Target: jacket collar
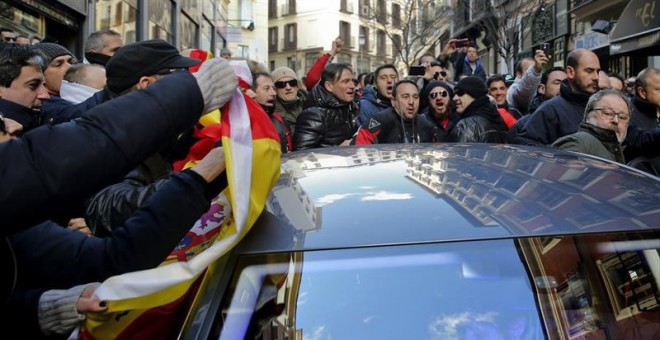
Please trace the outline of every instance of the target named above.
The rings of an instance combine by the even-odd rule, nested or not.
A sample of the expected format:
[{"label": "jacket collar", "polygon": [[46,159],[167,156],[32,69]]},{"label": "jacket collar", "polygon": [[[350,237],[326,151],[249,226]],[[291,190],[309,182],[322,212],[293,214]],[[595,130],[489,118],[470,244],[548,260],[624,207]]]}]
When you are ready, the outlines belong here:
[{"label": "jacket collar", "polygon": [[633,104],[638,111],[645,115],[655,118],[657,114],[658,108],[653,104],[643,99],[636,94],[635,94],[633,98]]},{"label": "jacket collar", "polygon": [[572,89],[568,82],[568,78],[562,81],[560,89],[560,95],[569,102],[579,104],[585,108],[591,94],[586,93],[582,92],[577,92]]},{"label": "jacket collar", "polygon": [[38,109],[34,109],[0,98],[0,112],[2,112],[4,116],[17,122],[23,126],[23,133],[41,124],[43,120],[43,115],[42,111]]}]

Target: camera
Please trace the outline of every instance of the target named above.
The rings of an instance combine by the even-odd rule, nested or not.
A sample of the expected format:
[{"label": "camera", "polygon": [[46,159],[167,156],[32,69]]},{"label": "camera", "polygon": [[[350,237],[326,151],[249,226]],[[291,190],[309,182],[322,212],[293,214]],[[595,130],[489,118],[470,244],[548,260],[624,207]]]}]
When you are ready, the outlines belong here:
[{"label": "camera", "polygon": [[421,76],[425,74],[426,70],[427,69],[423,66],[410,66],[408,74],[410,76]]},{"label": "camera", "polygon": [[454,47],[458,48],[462,47],[466,47],[469,46],[469,39],[465,38],[466,39],[461,39],[456,41],[453,43]]}]

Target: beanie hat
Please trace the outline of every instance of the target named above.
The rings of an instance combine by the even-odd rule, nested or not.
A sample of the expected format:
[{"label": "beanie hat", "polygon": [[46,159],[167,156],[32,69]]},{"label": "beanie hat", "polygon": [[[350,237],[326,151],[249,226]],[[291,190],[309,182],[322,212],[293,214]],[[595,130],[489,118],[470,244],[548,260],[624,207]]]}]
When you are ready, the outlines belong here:
[{"label": "beanie hat", "polygon": [[452,99],[454,95],[453,88],[449,83],[442,81],[433,80],[426,85],[423,92],[422,97],[428,100],[429,94],[430,96],[431,91],[437,87],[442,87],[448,92],[448,96],[450,100]]},{"label": "beanie hat", "polygon": [[298,79],[296,73],[291,69],[287,67],[280,67],[276,69],[271,73],[271,77],[273,78],[273,82],[276,82],[283,78],[288,77],[295,79]]},{"label": "beanie hat", "polygon": [[77,58],[69,50],[62,46],[58,44],[54,43],[49,43],[38,43],[32,46],[36,49],[41,52],[42,52],[45,57],[45,65],[48,65],[54,59],[60,56],[67,55],[71,56],[73,59],[72,63],[77,63]]},{"label": "beanie hat", "polygon": [[470,76],[463,78],[458,82],[454,88],[454,92],[458,94],[462,92],[468,94],[472,97],[476,99],[484,96],[488,94],[488,89],[484,81],[477,77],[473,76]]},{"label": "beanie hat", "polygon": [[185,69],[201,63],[201,60],[186,57],[182,56],[174,46],[163,40],[147,40],[125,45],[119,49],[110,59],[106,65],[107,83],[108,88],[114,93],[119,94],[130,88],[138,82],[142,76],[149,76],[154,75],[161,71],[169,69]]}]

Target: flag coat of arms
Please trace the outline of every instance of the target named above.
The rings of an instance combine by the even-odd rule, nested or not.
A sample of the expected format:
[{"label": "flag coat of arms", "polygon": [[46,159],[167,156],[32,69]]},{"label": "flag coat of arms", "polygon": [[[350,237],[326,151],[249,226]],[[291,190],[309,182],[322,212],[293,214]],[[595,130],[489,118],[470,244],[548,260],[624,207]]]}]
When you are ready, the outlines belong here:
[{"label": "flag coat of arms", "polygon": [[[279,176],[281,149],[279,138],[273,124],[262,108],[252,99],[244,95],[238,87],[232,98],[222,109],[205,115],[201,121],[204,126],[196,136],[202,138],[192,147],[183,169],[192,166],[208,152],[221,139],[225,155],[228,186],[212,203],[209,210],[198,220],[168,258],[158,267],[111,277],[101,284],[95,293],[100,299],[108,302],[108,309],[105,313],[88,314],[84,326],[73,336],[85,339],[167,338],[173,337],[185,314],[207,267],[232,249],[249,230],[263,210],[267,197]],[[245,61],[231,62],[242,86],[250,86],[251,75]]]}]

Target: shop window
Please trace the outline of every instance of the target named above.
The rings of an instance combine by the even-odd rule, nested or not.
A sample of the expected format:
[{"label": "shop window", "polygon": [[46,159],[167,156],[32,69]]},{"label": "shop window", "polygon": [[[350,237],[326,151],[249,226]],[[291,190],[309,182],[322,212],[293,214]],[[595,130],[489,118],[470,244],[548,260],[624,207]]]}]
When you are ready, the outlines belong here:
[{"label": "shop window", "polygon": [[171,43],[173,42],[172,29],[171,25],[172,25],[173,8],[171,0],[149,0],[149,39],[162,39]]}]

